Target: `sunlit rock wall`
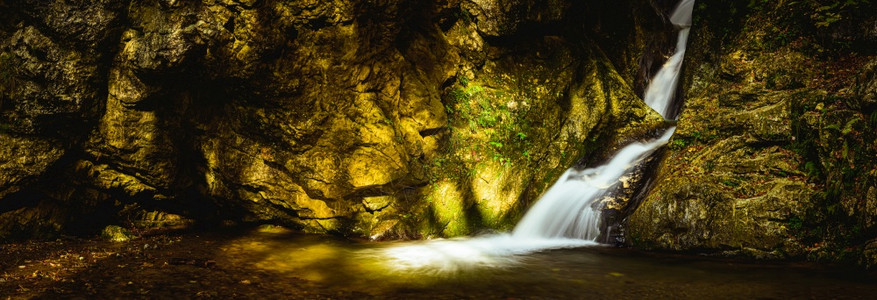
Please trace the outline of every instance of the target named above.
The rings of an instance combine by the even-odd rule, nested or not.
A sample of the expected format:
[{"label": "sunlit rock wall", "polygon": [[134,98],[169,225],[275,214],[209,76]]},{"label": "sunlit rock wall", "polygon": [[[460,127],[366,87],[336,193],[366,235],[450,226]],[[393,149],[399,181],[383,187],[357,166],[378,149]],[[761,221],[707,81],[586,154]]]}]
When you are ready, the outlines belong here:
[{"label": "sunlit rock wall", "polygon": [[685,104],[654,189],[629,220],[630,242],[637,247],[768,258],[806,258],[823,261],[846,261],[874,265],[877,233],[875,194],[877,189],[877,103],[873,100],[877,57],[877,18],[873,17],[874,4],[863,1],[777,1],[698,1],[691,43],[686,59]]},{"label": "sunlit rock wall", "polygon": [[664,32],[659,3],[586,1],[392,1],[155,1],[0,1],[0,237],[45,236],[61,232],[92,234],[110,223],[136,229],[267,221],[311,231],[386,238],[461,235],[484,229],[506,229],[564,169],[612,141],[656,126],[661,120],[637,98],[653,62],[643,60],[644,54],[658,52],[649,32]]}]

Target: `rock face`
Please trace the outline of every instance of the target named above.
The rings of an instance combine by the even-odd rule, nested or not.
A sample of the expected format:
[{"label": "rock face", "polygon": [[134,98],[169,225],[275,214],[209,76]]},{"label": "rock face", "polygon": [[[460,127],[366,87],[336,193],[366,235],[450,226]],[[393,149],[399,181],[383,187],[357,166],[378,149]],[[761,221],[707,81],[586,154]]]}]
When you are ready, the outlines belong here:
[{"label": "rock face", "polygon": [[127,3],[112,1],[0,1],[0,238],[44,236],[59,232],[94,233],[110,223],[132,228],[237,222],[271,222],[312,231],[386,238],[460,235],[483,229],[507,229],[561,171],[606,142],[659,125],[661,119],[637,98],[652,62],[642,59],[661,47],[646,40],[650,32],[665,32],[654,4],[626,0],[608,5],[602,1],[456,0],[430,1],[278,1],[218,0],[190,1],[146,0]]},{"label": "rock face", "polygon": [[637,247],[776,258],[806,258],[824,260],[858,261],[866,265],[875,265],[874,248],[877,226],[873,201],[877,185],[877,108],[873,99],[877,48],[876,19],[863,11],[874,11],[874,4],[861,1],[821,5],[817,1],[745,3],[717,1],[698,5],[686,66],[685,105],[667,155],[662,161],[656,186],[628,221],[629,241]]}]

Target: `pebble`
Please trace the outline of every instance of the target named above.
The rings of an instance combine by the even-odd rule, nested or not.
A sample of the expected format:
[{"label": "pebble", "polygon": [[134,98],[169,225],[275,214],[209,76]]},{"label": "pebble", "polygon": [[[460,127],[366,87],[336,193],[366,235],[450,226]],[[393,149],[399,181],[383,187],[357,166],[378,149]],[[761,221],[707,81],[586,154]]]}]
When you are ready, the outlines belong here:
[{"label": "pebble", "polygon": [[27,267],[25,265],[21,265],[17,267],[20,269],[23,269]]}]

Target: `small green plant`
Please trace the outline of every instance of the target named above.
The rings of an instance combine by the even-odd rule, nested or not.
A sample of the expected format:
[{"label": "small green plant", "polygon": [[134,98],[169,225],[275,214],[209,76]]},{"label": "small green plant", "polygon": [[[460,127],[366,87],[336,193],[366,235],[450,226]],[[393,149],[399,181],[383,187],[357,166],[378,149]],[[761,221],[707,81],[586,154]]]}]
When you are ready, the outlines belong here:
[{"label": "small green plant", "polygon": [[689,144],[683,139],[675,139],[670,142],[670,148],[676,150],[681,149],[687,146]]},{"label": "small green plant", "polygon": [[823,130],[830,130],[841,131],[840,125],[836,124],[830,124],[832,125],[828,125],[824,127],[823,126]]},{"label": "small green plant", "polygon": [[839,210],[840,205],[837,203],[832,203],[826,207],[826,211],[828,214],[829,215],[833,216],[838,214],[840,212],[840,208]]},{"label": "small green plant", "polygon": [[732,187],[738,187],[740,184],[736,182],[731,180],[725,179],[726,180],[722,180],[721,183],[727,186]]},{"label": "small green plant", "polygon": [[796,231],[802,229],[803,225],[803,221],[800,217],[796,216],[793,216],[789,218],[788,223],[788,228]]},{"label": "small green plant", "polygon": [[500,117],[491,109],[483,109],[476,120],[477,124],[482,127],[487,128],[493,127],[497,125],[500,121]]},{"label": "small green plant", "polygon": [[835,10],[841,2],[837,2],[831,5],[825,5],[817,7],[811,15],[811,19],[815,22],[814,25],[818,28],[824,27],[828,27],[842,19],[841,14]]},{"label": "small green plant", "polygon": [[[469,97],[467,93],[462,89],[456,89],[450,92],[450,94],[453,100],[459,103],[468,101]],[[449,108],[450,111],[453,111],[453,108]]]},{"label": "small green plant", "polygon": [[821,172],[816,163],[807,161],[804,166],[804,170],[808,177],[814,178],[821,177]]},{"label": "small green plant", "polygon": [[816,27],[821,28],[829,27],[834,24],[842,20],[851,13],[861,8],[862,4],[869,3],[870,0],[856,0],[834,1],[835,2],[809,0],[808,2],[812,11],[810,17]]},{"label": "small green plant", "polygon": [[460,84],[464,87],[467,87],[469,83],[470,79],[468,77],[464,76],[463,76],[459,78],[459,80]]}]

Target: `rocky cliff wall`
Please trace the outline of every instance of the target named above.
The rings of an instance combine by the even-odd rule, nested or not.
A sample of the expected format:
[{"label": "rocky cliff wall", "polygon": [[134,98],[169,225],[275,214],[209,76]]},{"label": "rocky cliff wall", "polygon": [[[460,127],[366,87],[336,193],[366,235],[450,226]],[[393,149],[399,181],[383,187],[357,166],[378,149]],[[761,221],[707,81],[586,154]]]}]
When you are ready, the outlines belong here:
[{"label": "rocky cliff wall", "polygon": [[599,145],[659,126],[661,120],[637,96],[655,63],[651,58],[667,50],[656,36],[666,31],[660,15],[668,5],[658,2],[462,0],[283,1],[231,0],[177,1],[0,1],[0,238],[29,237],[67,233],[90,234],[111,223],[134,229],[247,222],[271,222],[315,232],[386,238],[461,235],[484,229],[507,229],[556,176],[580,158],[597,154]]},{"label": "rocky cliff wall", "polygon": [[871,12],[876,11],[874,2],[862,1],[698,1],[691,45],[686,62],[685,105],[667,155],[662,161],[656,186],[629,220],[630,242],[637,247],[729,255],[743,255],[764,258],[805,258],[823,261],[847,261],[873,266],[877,260],[877,193],[877,104],[874,100],[875,72],[877,65],[877,21]]}]

